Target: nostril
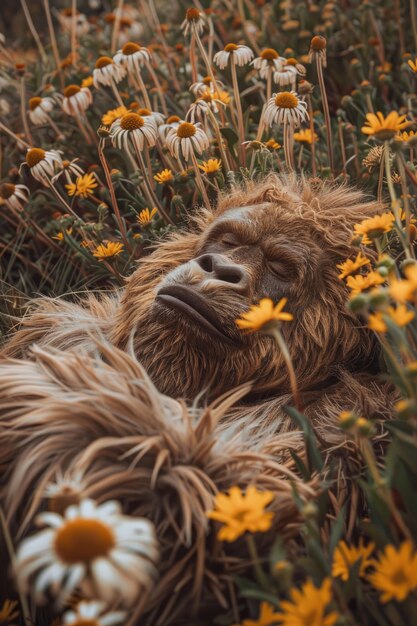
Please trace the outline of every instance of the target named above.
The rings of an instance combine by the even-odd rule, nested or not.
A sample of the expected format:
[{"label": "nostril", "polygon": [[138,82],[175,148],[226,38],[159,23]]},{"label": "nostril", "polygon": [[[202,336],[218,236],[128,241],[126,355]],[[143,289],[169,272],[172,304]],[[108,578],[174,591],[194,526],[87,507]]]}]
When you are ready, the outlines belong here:
[{"label": "nostril", "polygon": [[237,284],[241,282],[243,278],[243,272],[238,268],[226,267],[218,268],[216,272],[218,278],[225,282],[231,283],[233,284]]},{"label": "nostril", "polygon": [[197,262],[204,271],[208,272],[212,272],[213,270],[213,260],[211,256],[207,254],[202,256],[195,260],[197,261]]}]

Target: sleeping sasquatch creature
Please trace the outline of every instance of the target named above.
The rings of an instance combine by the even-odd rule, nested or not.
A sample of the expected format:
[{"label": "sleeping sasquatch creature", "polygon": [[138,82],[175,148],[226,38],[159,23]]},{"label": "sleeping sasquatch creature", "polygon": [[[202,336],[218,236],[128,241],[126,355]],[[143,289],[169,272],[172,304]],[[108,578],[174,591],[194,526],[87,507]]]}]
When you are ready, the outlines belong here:
[{"label": "sleeping sasquatch creature", "polygon": [[[376,376],[378,352],[371,333],[346,309],[347,290],[338,277],[337,264],[358,253],[351,243],[354,224],[383,210],[376,202],[367,202],[361,193],[344,187],[273,176],[260,183],[251,183],[222,197],[214,211],[202,210],[186,231],[173,236],[144,259],[121,291],[101,298],[91,296],[79,304],[59,299],[42,299],[3,349],[3,356],[18,359],[3,361],[0,388],[0,469],[5,473],[0,495],[11,520],[27,521],[40,502],[39,491],[58,469],[65,471],[86,452],[106,446],[106,437],[117,438],[117,417],[100,418],[100,429],[70,418],[74,412],[65,401],[59,435],[55,441],[49,426],[59,395],[71,397],[71,383],[66,380],[59,391],[51,388],[60,383],[55,369],[46,382],[43,362],[52,348],[51,359],[62,363],[62,377],[74,364],[73,351],[78,357],[80,370],[84,355],[86,367],[93,368],[92,360],[109,362],[108,347],[102,356],[97,342],[131,354],[142,366],[159,392],[184,401],[190,406],[205,405],[243,385],[245,389],[228,405],[212,432],[213,441],[232,443],[244,455],[249,451],[269,457],[271,463],[286,461],[285,447],[300,451],[302,441],[283,407],[292,403],[287,372],[282,356],[271,338],[263,335],[243,335],[237,328],[234,320],[262,297],[288,298],[287,310],[293,313],[294,321],[282,327],[294,364],[304,413],[311,421],[323,449],[340,463],[339,487],[358,471],[350,443],[346,445],[337,424],[340,411],[351,408],[372,419],[391,414],[390,394]],[[86,474],[97,467],[115,468],[110,497],[118,497],[130,509],[143,511],[143,504],[121,486],[126,479],[126,464],[118,474],[119,456],[101,457],[91,453],[95,461]],[[37,375],[49,391],[42,396],[42,406],[51,408],[51,416],[25,433],[32,406],[39,408],[40,399],[33,389]],[[247,472],[235,472],[219,481],[211,475],[207,465],[202,469],[211,480],[212,488],[225,489],[235,482],[248,483]],[[165,511],[158,498],[146,499],[146,515],[160,521]],[[94,396],[86,391],[85,401],[94,415],[101,383],[95,379]],[[141,437],[155,437],[156,432],[143,425],[147,418],[137,411],[138,431]],[[9,406],[19,392],[25,399],[19,412]],[[25,366],[31,372],[29,388],[20,387]],[[261,483],[270,470],[251,471],[255,481]],[[95,493],[93,485],[88,492],[106,500],[105,489]],[[163,463],[164,477],[174,470]],[[22,463],[31,478],[24,481]],[[103,399],[106,395],[106,385],[103,381]],[[181,463],[191,462],[189,454]]]}]

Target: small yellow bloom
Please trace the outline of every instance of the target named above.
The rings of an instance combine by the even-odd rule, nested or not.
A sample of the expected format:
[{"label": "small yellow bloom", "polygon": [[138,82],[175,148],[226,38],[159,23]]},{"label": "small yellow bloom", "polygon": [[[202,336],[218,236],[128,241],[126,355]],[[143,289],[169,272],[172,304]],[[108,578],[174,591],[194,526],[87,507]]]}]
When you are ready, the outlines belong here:
[{"label": "small yellow bloom", "polygon": [[256,620],[248,619],[243,620],[242,625],[234,625],[237,626],[271,626],[276,623],[278,614],[274,612],[274,608],[270,604],[266,602],[262,602],[260,606],[260,610],[258,618]]},{"label": "small yellow bloom", "polygon": [[381,312],[377,312],[369,315],[368,320],[368,328],[378,333],[383,333],[387,332],[387,326],[384,320]]},{"label": "small yellow bloom", "polygon": [[397,548],[392,545],[387,545],[383,553],[375,563],[375,571],[368,576],[368,580],[374,588],[381,592],[380,600],[383,604],[394,599],[399,602],[405,600],[412,591],[417,588],[417,555],[414,550],[414,547],[411,541],[405,541]]},{"label": "small yellow bloom", "polygon": [[[61,230],[61,232],[59,232],[54,236],[51,238],[59,241],[63,241],[64,239],[64,234]],[[69,228],[65,230],[67,234],[70,235],[72,234],[72,228]]]},{"label": "small yellow bloom", "polygon": [[90,173],[84,175],[77,178],[75,183],[72,183],[65,185],[67,192],[69,196],[75,196],[79,197],[86,198],[94,193],[94,189],[98,186],[94,173]]},{"label": "small yellow bloom", "polygon": [[405,268],[404,273],[406,277],[406,280],[393,280],[390,285],[389,290],[391,297],[398,302],[410,301],[414,301],[416,297],[417,285],[417,265],[411,265]]},{"label": "small yellow bloom", "polygon": [[280,144],[274,140],[276,139],[271,138],[264,143],[265,147],[272,151],[273,150],[278,150],[280,147],[281,149],[281,144]]},{"label": "small yellow bloom", "polygon": [[281,601],[280,606],[282,612],[278,613],[277,622],[283,626],[333,626],[339,618],[339,614],[335,612],[325,614],[332,599],[331,588],[331,580],[327,578],[323,580],[321,587],[317,588],[310,579],[299,589],[293,587],[290,592],[290,601]]},{"label": "small yellow bloom", "polygon": [[[293,137],[295,141],[302,143],[312,144],[313,142],[313,136],[310,128],[306,128],[294,133]],[[314,140],[315,142],[319,139],[316,133],[314,133]]]},{"label": "small yellow bloom", "polygon": [[108,110],[102,117],[102,123],[106,126],[110,126],[115,120],[120,118],[128,112],[127,108],[124,106],[120,106],[114,109],[110,110]]},{"label": "small yellow bloom", "polygon": [[358,546],[348,546],[344,540],[340,541],[335,549],[333,557],[332,572],[332,577],[340,577],[343,581],[347,581],[350,576],[350,572],[354,565],[360,561],[359,570],[359,576],[364,576],[366,569],[373,564],[373,559],[370,558],[375,548],[375,544],[371,542],[365,546],[363,542],[363,538],[361,538]]},{"label": "small yellow bloom", "polygon": [[355,260],[349,259],[342,263],[336,266],[341,272],[339,275],[339,279],[343,279],[352,274],[362,267],[366,265],[370,264],[370,260],[359,252]]},{"label": "small yellow bloom", "polygon": [[271,526],[274,513],[270,512],[265,512],[265,508],[273,499],[273,493],[266,491],[258,491],[254,485],[248,487],[244,494],[238,486],[230,488],[229,493],[218,493],[215,498],[215,506],[214,510],[207,512],[207,517],[223,524],[218,533],[218,539],[221,541],[234,542],[247,531],[252,533],[257,532],[266,532]]},{"label": "small yellow bloom", "polygon": [[123,251],[123,244],[116,242],[108,241],[97,246],[93,253],[93,256],[100,260],[100,261],[117,256]]},{"label": "small yellow bloom", "polygon": [[390,212],[389,212],[369,218],[368,218],[359,223],[355,224],[354,228],[355,236],[362,236],[362,243],[366,245],[370,245],[372,239],[380,237],[384,234],[391,231],[393,227],[395,219],[394,215]]},{"label": "small yellow bloom", "polygon": [[18,602],[7,599],[3,603],[2,607],[0,609],[0,624],[4,624],[6,626],[10,621],[16,619],[19,615],[19,611],[15,609],[18,605]]},{"label": "small yellow bloom", "polygon": [[361,128],[362,133],[370,136],[374,136],[381,140],[387,140],[392,138],[400,131],[407,127],[410,122],[406,121],[406,115],[401,115],[395,111],[391,111],[385,119],[384,115],[379,111],[376,115],[373,113],[366,113],[366,125]]},{"label": "small yellow bloom", "polygon": [[154,180],[155,180],[160,184],[166,184],[172,181],[174,178],[173,172],[169,169],[165,169],[155,175],[154,176]]},{"label": "small yellow bloom", "polygon": [[206,175],[214,174],[221,169],[222,165],[222,161],[219,159],[212,158],[207,161],[203,161],[202,164],[197,165]]},{"label": "small yellow bloom", "polygon": [[151,211],[147,208],[143,209],[139,214],[137,218],[137,220],[142,226],[146,226],[150,223],[157,212],[157,210],[154,206]]},{"label": "small yellow bloom", "polygon": [[92,86],[93,86],[93,77],[91,76],[89,76],[82,80],[81,85],[82,88],[88,88]]},{"label": "small yellow bloom", "polygon": [[413,131],[404,131],[395,136],[396,141],[410,142],[414,142],[413,143],[417,141],[417,132]]},{"label": "small yellow bloom", "polygon": [[414,73],[417,73],[417,60],[416,58],[413,62],[410,58],[407,62],[409,66]]},{"label": "small yellow bloom", "polygon": [[265,325],[270,322],[277,321],[289,321],[293,320],[293,315],[283,311],[287,301],[287,298],[282,298],[279,303],[274,306],[273,301],[268,298],[262,298],[258,305],[253,305],[248,311],[242,314],[240,318],[236,320],[236,323],[239,328],[254,332],[260,330]]},{"label": "small yellow bloom", "polygon": [[358,295],[360,293],[370,288],[384,283],[386,279],[379,274],[377,271],[372,271],[365,275],[348,276],[346,283],[352,292],[352,296]]},{"label": "small yellow bloom", "polygon": [[403,327],[410,323],[415,317],[415,313],[407,308],[404,304],[398,304],[396,308],[392,307],[389,307],[388,314],[392,321],[399,327]]}]

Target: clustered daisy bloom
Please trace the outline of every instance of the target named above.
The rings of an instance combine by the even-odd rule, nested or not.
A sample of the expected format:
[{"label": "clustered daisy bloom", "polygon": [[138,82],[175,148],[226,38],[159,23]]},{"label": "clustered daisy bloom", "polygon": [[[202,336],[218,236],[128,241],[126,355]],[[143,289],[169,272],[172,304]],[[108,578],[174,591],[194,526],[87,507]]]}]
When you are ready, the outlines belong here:
[{"label": "clustered daisy bloom", "polygon": [[264,114],[265,123],[271,127],[275,124],[287,124],[294,128],[300,126],[300,124],[308,118],[307,105],[294,91],[289,92],[281,92],[277,94],[273,94],[271,98],[268,102],[265,109]]},{"label": "clustered daisy bloom", "polygon": [[97,258],[99,261],[103,261],[109,258],[112,258],[119,255],[123,251],[124,245],[119,242],[115,242],[107,241],[97,246],[93,252],[93,256]]},{"label": "clustered daisy bloom", "polygon": [[114,146],[121,150],[129,151],[133,145],[136,151],[141,152],[145,146],[151,146],[155,145],[157,138],[157,126],[152,116],[141,116],[137,113],[129,112],[114,121],[110,129],[110,137]]},{"label": "clustered daisy bloom", "polygon": [[379,110],[376,114],[372,113],[366,113],[366,123],[361,129],[362,133],[371,136],[373,136],[381,140],[387,140],[392,138],[410,124],[406,119],[406,115],[400,115],[397,111],[392,111],[386,118]]},{"label": "clustered daisy bloom", "polygon": [[207,135],[199,123],[194,124],[189,122],[181,122],[176,128],[172,128],[167,134],[166,139],[166,144],[171,154],[177,158],[182,155],[187,162],[190,159],[192,154],[196,152],[200,154],[209,147],[209,140]]},{"label": "clustered daisy bloom", "polygon": [[257,532],[266,532],[271,526],[274,515],[273,512],[266,512],[265,507],[270,504],[274,497],[272,493],[267,491],[260,491],[252,485],[247,488],[246,493],[243,493],[239,487],[232,487],[228,494],[224,493],[217,494],[215,498],[215,508],[207,513],[208,518],[222,523],[223,525],[218,532],[218,537],[220,541],[234,542],[247,531],[252,533]]},{"label": "clustered daisy bloom", "polygon": [[283,311],[284,308],[287,302],[287,298],[283,298],[275,306],[270,298],[265,298],[260,300],[259,304],[252,306],[249,311],[242,314],[240,318],[236,320],[236,324],[240,329],[252,332],[260,330],[269,324],[284,321],[289,321],[293,320],[292,314]]},{"label": "clustered daisy bloom", "polygon": [[80,87],[74,84],[66,87],[64,91],[64,97],[62,103],[62,107],[65,113],[72,116],[76,116],[82,113],[90,106],[93,101],[93,98],[90,90],[85,87]]},{"label": "clustered daisy bloom", "polygon": [[3,183],[0,187],[0,199],[2,199],[6,205],[13,209],[22,210],[24,205],[27,203],[29,195],[29,189],[24,185],[8,183]]},{"label": "clustered daisy bloom", "polygon": [[101,85],[110,86],[114,83],[120,82],[126,75],[126,70],[123,65],[115,63],[111,57],[102,56],[96,61],[95,68],[93,71],[93,78],[94,86],[98,87]]},{"label": "clustered daisy bloom", "polygon": [[56,166],[62,167],[62,159],[59,151],[53,150],[45,150],[37,147],[28,149],[26,156],[26,163],[30,170],[31,175],[38,181],[49,184],[50,178],[54,175]]},{"label": "clustered daisy bloom", "polygon": [[70,183],[66,185],[67,192],[69,196],[76,196],[86,198],[94,193],[94,189],[97,188],[98,184],[96,179],[94,173],[89,173],[84,175],[77,178],[75,183]]},{"label": "clustered daisy bloom", "polygon": [[36,125],[44,124],[49,121],[48,115],[53,109],[55,104],[53,99],[49,97],[38,97],[36,96],[29,99],[29,117],[32,123]]},{"label": "clustered daisy bloom", "polygon": [[149,224],[157,213],[157,208],[153,207],[151,211],[147,208],[143,209],[139,214],[137,218],[137,221],[143,226],[145,226]]},{"label": "clustered daisy bloom", "polygon": [[222,70],[226,68],[229,62],[229,58],[236,66],[243,66],[249,63],[253,59],[254,55],[253,51],[248,46],[229,43],[224,48],[224,50],[218,52],[214,55],[213,62]]},{"label": "clustered daisy bloom", "polygon": [[37,600],[41,601],[47,589],[63,601],[78,588],[82,588],[84,595],[90,597],[97,591],[100,598],[108,602],[121,601],[126,604],[132,603],[142,588],[150,589],[156,575],[155,563],[158,557],[158,549],[153,524],[146,519],[129,517],[122,514],[119,503],[113,501],[98,505],[88,498],[76,505],[69,506],[62,515],[50,512],[40,513],[36,523],[45,525],[47,528],[24,540],[17,551],[16,570],[20,588],[26,591],[30,577],[35,573],[34,589]]},{"label": "clustered daisy bloom", "polygon": [[151,55],[149,50],[145,47],[143,47],[133,42],[127,42],[122,49],[117,52],[113,58],[115,63],[123,65],[129,71],[136,75],[140,74],[141,68],[151,60]]}]

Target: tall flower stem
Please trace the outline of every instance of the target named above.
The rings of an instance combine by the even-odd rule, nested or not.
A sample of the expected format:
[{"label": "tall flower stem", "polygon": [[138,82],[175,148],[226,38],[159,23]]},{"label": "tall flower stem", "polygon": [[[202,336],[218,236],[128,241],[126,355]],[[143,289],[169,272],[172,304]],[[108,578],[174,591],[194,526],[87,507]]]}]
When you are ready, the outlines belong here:
[{"label": "tall flower stem", "polygon": [[111,78],[111,87],[119,106],[123,107],[125,106],[119,92],[115,82],[113,78]]},{"label": "tall flower stem", "polygon": [[144,100],[145,107],[149,109],[150,110],[152,110],[152,106],[149,97],[147,90],[140,72],[136,75],[137,85],[141,93]]},{"label": "tall flower stem", "polygon": [[131,248],[127,238],[127,234],[124,222],[121,216],[120,211],[116,197],[113,184],[111,177],[110,170],[105,157],[104,152],[104,141],[100,140],[98,148],[98,152],[105,176],[107,184],[111,198],[113,208],[122,238],[128,250],[131,251]]},{"label": "tall flower stem", "polygon": [[113,55],[116,50],[116,46],[118,38],[119,33],[123,7],[124,3],[124,0],[118,0],[117,7],[115,10],[115,20],[113,26],[112,36],[111,43],[111,51]]},{"label": "tall flower stem", "polygon": [[61,67],[61,62],[57,42],[50,9],[49,0],[43,0],[44,6],[51,43],[54,58],[57,71],[59,76],[62,90],[64,87],[64,78],[62,74]]},{"label": "tall flower stem", "polygon": [[19,137],[0,121],[0,129],[7,134],[16,140],[16,142],[23,144],[26,148],[30,148],[31,146],[25,141]]},{"label": "tall flower stem", "polygon": [[291,124],[290,125],[286,119],[284,122],[284,129],[283,133],[284,139],[284,151],[287,168],[291,171],[295,170],[294,169],[294,164],[293,141],[293,128]]},{"label": "tall flower stem", "polygon": [[416,4],[416,0],[410,0],[410,10],[412,26],[413,31],[414,43],[414,48],[417,49],[417,17]]},{"label": "tall flower stem", "polygon": [[38,33],[33,23],[27,4],[26,0],[20,0],[21,5],[30,31],[35,41],[35,43],[39,51],[43,63],[45,66],[48,60],[48,57],[44,48],[42,44]]},{"label": "tall flower stem", "polygon": [[231,170],[230,164],[228,159],[226,151],[224,148],[223,139],[222,139],[218,122],[214,114],[210,108],[208,108],[207,111],[210,119],[212,123],[212,127],[214,131],[223,162],[226,167],[227,171]]},{"label": "tall flower stem", "polygon": [[76,23],[77,5],[77,0],[72,0],[71,9],[71,57],[72,65],[74,66],[76,62],[76,27],[77,21]]},{"label": "tall flower stem", "polygon": [[313,177],[315,177],[317,172],[316,171],[316,158],[315,139],[314,122],[312,101],[309,93],[306,97],[309,117],[310,132],[311,134],[311,172]]},{"label": "tall flower stem", "polygon": [[193,165],[195,171],[197,186],[198,186],[203,199],[207,209],[210,209],[210,203],[204,183],[198,165],[195,155],[193,151],[191,151],[191,157]]},{"label": "tall flower stem", "polygon": [[268,589],[269,587],[269,582],[268,578],[262,568],[259,558],[255,542],[252,534],[245,534],[249,552],[252,562],[256,578],[257,578],[258,582],[263,588]]},{"label": "tall flower stem", "polygon": [[153,67],[151,63],[147,63],[147,68],[153,81],[157,91],[164,115],[168,116],[169,115],[165,99],[164,92],[163,88]]},{"label": "tall flower stem", "polygon": [[49,180],[45,180],[45,181],[47,185],[51,190],[54,194],[58,200],[65,208],[68,213],[78,220],[81,219],[75,212],[69,204],[61,195],[58,191],[53,183],[48,179]]},{"label": "tall flower stem", "polygon": [[322,58],[317,53],[316,58],[316,64],[318,79],[322,100],[326,129],[326,138],[327,146],[329,157],[329,161],[330,167],[333,177],[336,175],[334,159],[332,137],[331,123],[330,114],[326,91],[324,82],[323,69],[323,65]]},{"label": "tall flower stem", "polygon": [[237,77],[236,65],[232,53],[231,58],[231,69],[232,81],[234,93],[234,98],[237,112],[238,124],[239,145],[239,149],[241,164],[244,168],[246,164],[245,149],[243,143],[245,140],[245,134],[244,127],[243,114],[241,104],[238,84]]},{"label": "tall flower stem", "polygon": [[278,327],[275,324],[269,332],[276,341],[280,349],[286,364],[289,375],[291,391],[293,396],[295,405],[298,411],[302,411],[301,403],[298,388],[295,372],[290,354],[286,343]]},{"label": "tall flower stem", "polygon": [[[147,169],[140,151],[134,144],[135,151],[138,161],[139,167],[143,175],[144,184],[148,197],[149,202],[155,206],[163,217],[166,223],[173,224],[172,220],[160,203],[149,181],[147,173]],[[153,172],[149,172],[149,176],[151,176]]]},{"label": "tall flower stem", "polygon": [[27,118],[26,105],[26,95],[25,78],[23,74],[20,79],[20,93],[21,113],[21,117],[26,137],[30,144],[33,145],[33,140],[31,135]]}]

